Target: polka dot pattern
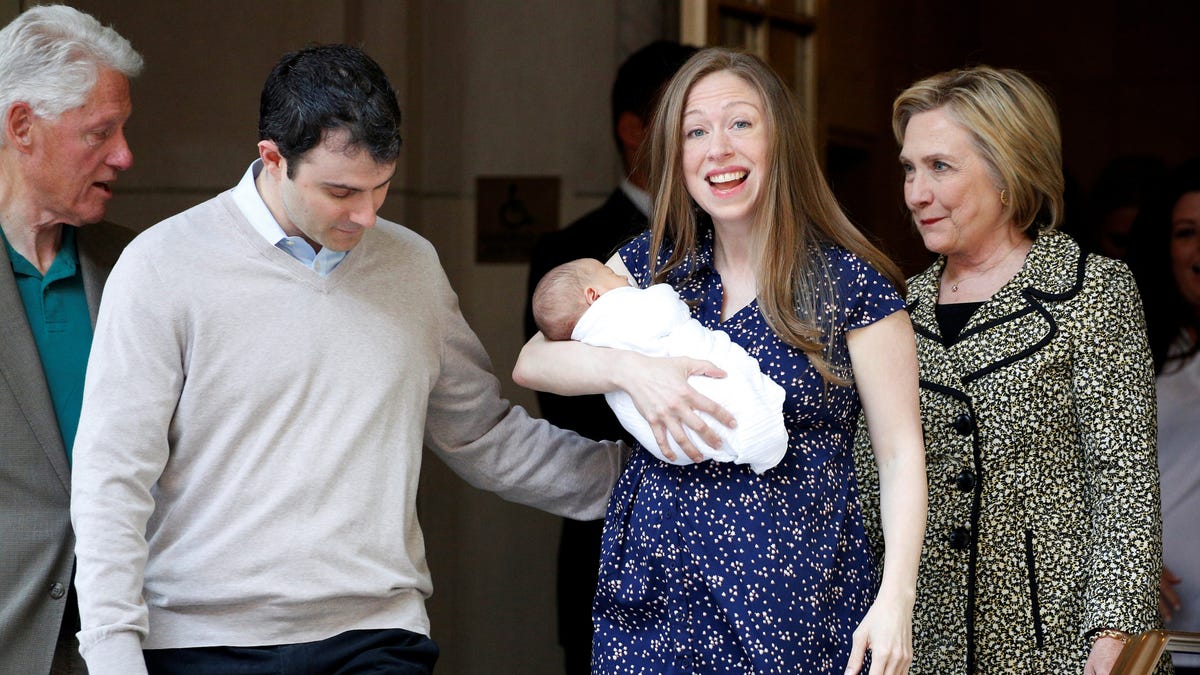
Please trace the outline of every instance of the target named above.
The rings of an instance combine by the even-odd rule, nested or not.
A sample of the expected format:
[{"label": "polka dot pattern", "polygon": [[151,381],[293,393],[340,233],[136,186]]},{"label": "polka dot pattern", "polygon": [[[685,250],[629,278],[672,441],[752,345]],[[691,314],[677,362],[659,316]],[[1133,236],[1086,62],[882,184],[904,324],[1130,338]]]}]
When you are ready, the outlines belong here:
[{"label": "polka dot pattern", "polygon": [[[788,392],[783,412],[789,432],[789,452],[778,466],[759,476],[743,464],[709,462],[681,467],[662,462],[638,447],[611,497],[602,545],[600,580],[595,607],[594,673],[841,673],[848,659],[851,634],[869,606],[876,580],[858,503],[851,448],[859,402],[854,388],[827,386],[802,352],[780,341],[765,322],[755,302],[721,322],[722,281],[712,266],[712,232],[703,234],[698,258],[668,280],[693,307],[693,316],[710,328],[724,330],[760,362],[762,369]],[[849,368],[844,333],[886,317],[904,306],[892,286],[865,262],[841,248],[824,248],[833,281],[831,300],[821,309],[833,327],[830,354],[835,366]],[[622,248],[621,256],[640,287],[648,286],[648,235]]]}]

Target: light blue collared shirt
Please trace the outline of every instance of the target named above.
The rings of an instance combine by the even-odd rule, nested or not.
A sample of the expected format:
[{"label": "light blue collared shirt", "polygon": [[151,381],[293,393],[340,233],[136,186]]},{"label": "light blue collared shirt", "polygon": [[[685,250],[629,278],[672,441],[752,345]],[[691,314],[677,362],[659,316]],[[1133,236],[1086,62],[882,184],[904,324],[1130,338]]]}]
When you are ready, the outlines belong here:
[{"label": "light blue collared shirt", "polygon": [[238,184],[232,189],[232,198],[239,209],[251,224],[269,243],[282,250],[321,276],[327,276],[347,255],[347,251],[334,251],[325,246],[318,252],[301,236],[287,236],[269,210],[257,189],[255,181],[262,169],[262,159],[256,159],[249,167]]}]

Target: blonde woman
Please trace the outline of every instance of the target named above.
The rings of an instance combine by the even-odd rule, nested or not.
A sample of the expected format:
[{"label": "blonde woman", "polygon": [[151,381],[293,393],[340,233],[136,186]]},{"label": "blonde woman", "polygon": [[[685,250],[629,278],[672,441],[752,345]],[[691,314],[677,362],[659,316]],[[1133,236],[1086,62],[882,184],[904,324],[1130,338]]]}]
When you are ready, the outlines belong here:
[{"label": "blonde woman", "polygon": [[[1161,553],[1153,375],[1140,302],[1133,278],[1122,262],[1084,254],[1073,240],[1056,230],[1064,215],[1060,131],[1052,102],[1040,86],[1018,71],[980,67],[939,74],[911,85],[894,102],[893,127],[899,144],[905,200],[917,231],[937,261],[908,282],[907,304],[916,331],[930,508],[914,618],[914,673],[1108,674],[1126,637],[1154,626]],[[866,511],[874,514],[876,483],[868,458],[875,433],[857,438]]]}]

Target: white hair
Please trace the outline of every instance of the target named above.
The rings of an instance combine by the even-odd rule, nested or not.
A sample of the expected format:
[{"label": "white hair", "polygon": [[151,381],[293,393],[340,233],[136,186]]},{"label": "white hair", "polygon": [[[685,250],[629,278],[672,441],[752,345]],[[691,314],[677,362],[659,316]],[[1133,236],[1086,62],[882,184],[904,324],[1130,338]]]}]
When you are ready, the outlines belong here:
[{"label": "white hair", "polygon": [[[0,31],[0,113],[6,113],[15,102],[26,102],[38,117],[53,119],[86,103],[98,78],[100,68],[110,68],[131,79],[142,71],[143,60],[126,39],[110,27],[104,26],[91,16],[66,5],[32,6]],[[0,147],[5,143],[0,134]]]}]

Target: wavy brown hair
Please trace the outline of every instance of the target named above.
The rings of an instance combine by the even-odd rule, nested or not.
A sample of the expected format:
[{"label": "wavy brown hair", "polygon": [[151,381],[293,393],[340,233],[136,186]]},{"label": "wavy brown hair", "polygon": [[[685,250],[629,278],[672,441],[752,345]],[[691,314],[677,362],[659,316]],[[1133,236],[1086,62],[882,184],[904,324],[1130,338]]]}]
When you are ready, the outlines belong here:
[{"label": "wavy brown hair", "polygon": [[[689,94],[697,82],[712,73],[729,72],[755,88],[763,103],[769,143],[768,159],[753,225],[758,308],[773,331],[786,343],[804,351],[827,382],[842,385],[850,383],[850,371],[836,372],[829,356],[833,328],[822,308],[838,300],[821,244],[839,245],[862,258],[883,274],[903,295],[906,283],[898,267],[860,232],[845,215],[820,171],[811,136],[792,91],[767,64],[754,55],[724,48],[707,48],[694,55],[667,85],[652,123],[642,159],[647,165],[650,190],[656,197],[651,222],[649,270],[654,282],[661,282],[688,260],[695,264],[700,229],[706,219],[686,189],[682,172],[683,117]],[[665,242],[673,242],[672,253],[660,268],[656,262]]]}]

